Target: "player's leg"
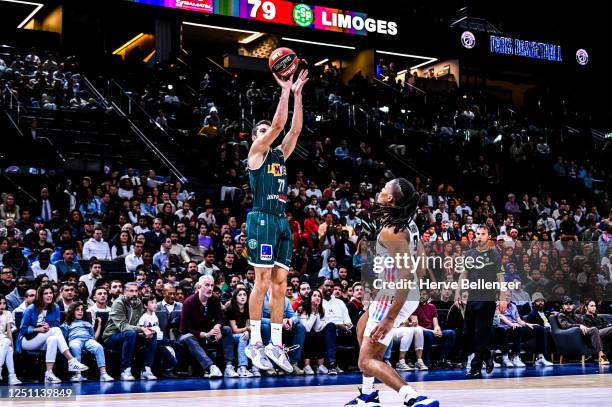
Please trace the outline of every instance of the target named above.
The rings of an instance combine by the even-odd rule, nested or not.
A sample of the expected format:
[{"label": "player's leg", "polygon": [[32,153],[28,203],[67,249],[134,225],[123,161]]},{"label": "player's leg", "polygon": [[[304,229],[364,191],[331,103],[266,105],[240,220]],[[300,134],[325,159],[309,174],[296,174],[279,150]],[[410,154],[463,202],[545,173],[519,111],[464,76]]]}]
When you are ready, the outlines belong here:
[{"label": "player's leg", "polygon": [[359,366],[365,376],[370,377],[376,377],[389,387],[398,392],[405,406],[412,407],[439,407],[439,401],[427,397],[420,394],[401,377],[397,371],[382,361],[384,354],[393,335],[392,331],[384,338],[373,344],[368,338],[369,334],[366,329],[363,343],[360,351]]},{"label": "player's leg", "polygon": [[270,310],[271,324],[271,340],[264,350],[268,358],[285,371],[289,373],[293,372],[293,368],[282,342],[283,323],[283,319],[285,307],[285,298],[287,286],[287,277],[290,265],[293,245],[291,232],[287,220],[283,218],[280,218],[275,221],[278,238],[274,246],[274,268],[272,269],[270,289],[271,293],[269,306]]},{"label": "player's leg", "polygon": [[245,352],[247,356],[252,361],[253,365],[261,370],[269,370],[273,368],[272,365],[266,356],[261,337],[261,320],[265,296],[270,287],[271,276],[273,267],[273,261],[272,257],[268,255],[268,249],[273,243],[265,241],[268,235],[266,228],[259,226],[260,219],[267,223],[265,218],[266,214],[252,212],[247,215],[247,233],[248,261],[254,268],[256,276],[254,286],[250,294],[249,301],[250,331],[251,336],[249,345],[246,347]]}]

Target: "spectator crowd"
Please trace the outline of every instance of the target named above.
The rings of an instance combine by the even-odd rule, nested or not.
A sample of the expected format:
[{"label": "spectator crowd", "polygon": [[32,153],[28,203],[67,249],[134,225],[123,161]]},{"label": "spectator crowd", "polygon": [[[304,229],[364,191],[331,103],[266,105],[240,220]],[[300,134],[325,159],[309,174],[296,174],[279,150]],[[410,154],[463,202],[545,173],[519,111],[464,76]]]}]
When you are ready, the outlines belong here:
[{"label": "spectator crowd", "polygon": [[[95,364],[100,380],[154,380],[159,376],[251,377],[283,372],[261,372],[251,366],[243,351],[249,342],[248,299],[256,275],[247,261],[245,219],[253,200],[243,163],[249,148],[233,102],[239,97],[242,81],[205,72],[195,98],[181,94],[179,67],[159,67],[142,91],[141,104],[156,118],[155,123],[174,135],[182,133],[201,154],[216,157],[212,177],[221,186],[212,194],[188,192],[181,181],[158,175],[156,169],[110,167],[103,173],[85,174],[69,188],[43,184],[35,201],[26,201],[15,191],[2,191],[0,218],[0,367],[6,364],[9,383],[17,385],[28,357],[45,357],[45,382],[80,381]],[[415,161],[437,177],[420,174],[410,177],[422,197],[414,219],[428,255],[455,258],[473,247],[477,224],[488,225],[493,245],[501,252],[505,281],[521,281],[520,289],[508,292],[500,299],[492,329],[503,367],[525,367],[520,355],[529,349],[543,366],[555,348],[553,325],[563,329],[578,328],[599,363],[605,364],[612,331],[604,315],[612,312],[612,217],[608,169],[582,157],[553,159],[563,146],[547,142],[536,126],[482,112],[477,95],[468,101],[453,93],[435,108],[401,94],[396,103],[412,103],[422,117],[377,110],[367,119],[385,123],[385,143],[399,156],[424,156]],[[368,242],[376,238],[375,203],[378,190],[402,168],[391,166],[377,140],[340,138],[332,131],[356,105],[369,111],[375,91],[360,74],[342,86],[337,69],[330,65],[313,78],[306,108],[304,138],[311,136],[308,155],[288,162],[291,185],[286,215],[293,234],[293,256],[287,286],[282,334],[296,374],[336,374],[356,365],[356,323],[369,304],[373,288],[361,281],[362,272],[372,263]],[[462,332],[467,295],[456,301],[451,290],[422,290],[418,310],[396,333],[385,359],[400,371],[452,367],[466,362]],[[51,56],[43,64],[34,49],[23,61],[2,69],[22,98],[34,110],[69,105],[79,96],[77,64],[56,64]],[[250,81],[244,96],[253,115],[266,117],[277,95],[258,81]],[[453,266],[427,269],[427,280],[438,282],[456,280],[458,275]],[[261,323],[264,342],[270,341],[268,298]],[[397,137],[407,132],[424,133],[428,133],[422,145]],[[542,169],[532,182],[514,183],[515,178]],[[559,193],[539,188],[549,183],[572,187]],[[499,148],[493,138],[502,131],[509,148]],[[454,115],[434,110],[454,104]],[[51,85],[56,91],[43,94],[41,89]],[[440,165],[451,175],[441,176]],[[448,151],[435,158],[442,147]]]}]

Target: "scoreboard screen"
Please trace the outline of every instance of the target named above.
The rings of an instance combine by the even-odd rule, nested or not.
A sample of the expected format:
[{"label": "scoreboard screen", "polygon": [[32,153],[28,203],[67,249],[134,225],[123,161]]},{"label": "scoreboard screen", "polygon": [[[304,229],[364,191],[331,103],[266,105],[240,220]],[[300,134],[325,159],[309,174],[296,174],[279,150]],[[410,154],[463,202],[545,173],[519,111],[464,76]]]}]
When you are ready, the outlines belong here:
[{"label": "scoreboard screen", "polygon": [[371,18],[364,13],[310,5],[282,0],[127,0],[137,3],[225,16],[271,23],[289,25],[298,27],[360,35],[366,35],[372,33],[395,36],[398,32],[397,22]]}]

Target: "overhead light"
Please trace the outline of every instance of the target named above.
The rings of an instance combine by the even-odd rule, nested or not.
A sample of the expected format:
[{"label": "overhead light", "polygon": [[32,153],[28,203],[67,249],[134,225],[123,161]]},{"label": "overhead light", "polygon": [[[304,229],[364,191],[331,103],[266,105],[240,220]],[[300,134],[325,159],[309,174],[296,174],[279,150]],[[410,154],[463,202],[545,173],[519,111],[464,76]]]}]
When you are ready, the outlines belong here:
[{"label": "overhead light", "polygon": [[113,52],[112,54],[115,55],[119,54],[132,44],[144,36],[144,33],[140,33],[118,48],[114,51]]},{"label": "overhead light", "polygon": [[324,64],[330,60],[327,58],[324,59],[314,64],[315,66],[319,66]]},{"label": "overhead light", "polygon": [[172,90],[173,88],[173,84],[172,86],[171,84],[167,86],[168,91],[169,90]]},{"label": "overhead light", "polygon": [[389,113],[389,107],[387,106],[383,106],[379,108],[380,111],[384,113]]},{"label": "overhead light", "polygon": [[36,6],[32,12],[16,27],[20,29],[24,27],[33,17],[44,5],[44,4],[40,3],[18,0],[0,0],[5,2],[22,4]]},{"label": "overhead light", "polygon": [[254,34],[258,33],[257,31],[253,31],[224,27],[219,26],[209,25],[197,23],[183,21],[182,24],[191,26],[195,26],[204,28],[208,28],[213,29],[226,31],[239,32],[243,33]]},{"label": "overhead light", "polygon": [[409,54],[395,52],[389,51],[377,50],[374,52],[381,54],[391,55],[410,58],[423,59],[427,61],[411,67],[409,68],[412,70],[439,60],[436,58],[430,57],[417,55]]},{"label": "overhead light", "polygon": [[403,69],[405,70],[402,70],[398,72],[397,71],[397,75],[402,75],[407,73],[407,69]]},{"label": "overhead light", "polygon": [[146,56],[143,60],[144,63],[148,63],[151,58],[156,54],[156,50],[153,50],[150,54]]},{"label": "overhead light", "polygon": [[298,39],[286,37],[282,37],[282,40],[296,42],[309,44],[340,48],[346,49],[350,49],[354,50],[356,48],[352,46],[341,45],[328,43],[327,43]]},{"label": "overhead light", "polygon": [[265,33],[258,32],[250,35],[245,38],[238,41],[239,43],[243,44],[247,44],[265,35]]},{"label": "overhead light", "polygon": [[438,59],[437,58],[433,58],[430,60],[417,65],[410,67],[411,71],[412,69],[416,69],[418,68],[432,63],[438,61]]}]

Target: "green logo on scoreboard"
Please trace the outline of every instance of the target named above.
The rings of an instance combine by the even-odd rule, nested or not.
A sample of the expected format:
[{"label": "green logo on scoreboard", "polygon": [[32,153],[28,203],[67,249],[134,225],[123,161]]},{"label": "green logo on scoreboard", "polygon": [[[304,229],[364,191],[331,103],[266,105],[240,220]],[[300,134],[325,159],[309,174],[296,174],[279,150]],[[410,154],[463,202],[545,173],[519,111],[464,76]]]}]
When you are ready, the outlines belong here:
[{"label": "green logo on scoreboard", "polygon": [[293,16],[294,22],[298,25],[302,27],[306,27],[310,26],[313,22],[314,18],[314,13],[308,5],[302,4],[297,4],[293,10]]}]

